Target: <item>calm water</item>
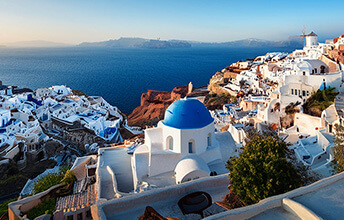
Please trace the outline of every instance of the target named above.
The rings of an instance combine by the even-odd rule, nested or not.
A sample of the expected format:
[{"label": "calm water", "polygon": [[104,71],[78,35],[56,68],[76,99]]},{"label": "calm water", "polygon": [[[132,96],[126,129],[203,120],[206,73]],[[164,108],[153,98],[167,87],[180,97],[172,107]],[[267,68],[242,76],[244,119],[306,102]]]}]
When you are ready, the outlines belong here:
[{"label": "calm water", "polygon": [[91,48],[69,47],[71,48],[54,48],[24,49],[0,48],[0,80],[7,85],[14,85],[34,89],[56,85],[65,85],[82,91],[89,95],[99,95],[104,97],[108,102],[119,107],[122,112],[129,113],[140,104],[140,95],[148,89],[157,90],[170,90],[177,86],[185,85],[192,81],[195,86],[206,85],[213,74],[232,63],[242,59],[250,58],[270,52],[279,51],[286,51],[291,52],[294,48],[247,48],[243,49],[237,48],[189,48],[167,49],[137,49]]}]

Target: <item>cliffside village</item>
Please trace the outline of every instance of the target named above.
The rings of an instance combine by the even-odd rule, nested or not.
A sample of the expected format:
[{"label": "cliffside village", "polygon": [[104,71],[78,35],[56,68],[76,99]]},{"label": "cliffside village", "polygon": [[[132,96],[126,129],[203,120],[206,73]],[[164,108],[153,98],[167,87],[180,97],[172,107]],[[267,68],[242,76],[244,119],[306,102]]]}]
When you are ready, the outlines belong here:
[{"label": "cliffside village", "polygon": [[[324,43],[318,43],[317,35],[312,32],[305,37],[305,45],[303,50],[296,50],[291,53],[268,53],[263,56],[259,56],[251,61],[237,62],[215,74],[211,80],[209,88],[215,90],[221,90],[240,97],[237,106],[225,105],[222,110],[214,110],[213,115],[219,127],[228,125],[234,139],[239,143],[243,142],[245,136],[241,129],[246,129],[249,125],[261,132],[273,130],[293,149],[297,157],[303,164],[311,167],[314,171],[318,171],[323,177],[331,175],[331,169],[329,165],[333,159],[333,152],[335,129],[335,124],[342,124],[343,94],[343,79],[344,35]],[[339,93],[335,99],[334,103],[322,112],[317,112],[313,114],[305,113],[303,107],[307,100],[313,93],[333,87]],[[288,115],[286,108],[295,107],[295,113]]]},{"label": "cliffside village", "polygon": [[[126,120],[116,107],[112,106],[101,97],[89,96],[82,94],[78,95],[73,93],[71,89],[65,86],[53,86],[49,88],[42,88],[32,91],[25,89],[19,89],[13,86],[9,86],[1,85],[0,91],[1,97],[0,108],[0,147],[1,165],[13,164],[19,169],[35,168],[37,164],[48,159],[56,161],[56,167],[48,170],[39,176],[58,170],[58,167],[66,161],[74,161],[76,157],[92,153],[96,153],[99,147],[113,144],[119,142],[123,142],[119,129],[132,129],[126,125]],[[33,180],[29,180],[23,189],[21,195],[31,194],[32,190]],[[131,132],[136,133],[141,131],[137,130]]]},{"label": "cliffside village", "polygon": [[[163,118],[153,127],[144,129],[144,141],[133,142],[123,141],[118,130],[121,126],[138,135],[139,129],[129,127],[117,108],[110,105],[100,97],[90,97],[74,95],[66,86],[55,86],[30,93],[12,95],[11,88],[4,86],[1,116],[1,151],[4,158],[10,159],[20,152],[39,151],[48,140],[59,137],[83,146],[89,155],[76,158],[71,169],[76,177],[72,195],[57,197],[53,219],[136,219],[144,214],[147,206],[153,207],[155,211],[163,216],[172,216],[181,219],[200,219],[209,215],[208,219],[223,219],[234,214],[214,202],[200,213],[188,212],[189,207],[181,205],[180,200],[190,192],[201,191],[207,192],[212,201],[221,201],[228,192],[229,179],[225,164],[229,157],[238,156],[245,143],[248,132],[252,129],[262,133],[269,132],[278,136],[287,143],[298,162],[307,167],[323,179],[334,174],[332,168],[334,140],[336,131],[335,124],[343,125],[344,91],[343,81],[344,59],[344,35],[319,44],[317,35],[312,32],[305,36],[304,48],[290,53],[273,52],[251,59],[234,63],[215,74],[211,79],[207,89],[194,90],[190,83],[186,97],[180,97],[164,110]],[[41,193],[9,203],[9,219],[26,219],[26,213],[62,186],[56,185]],[[314,93],[333,87],[338,93],[333,104],[315,116],[305,112],[303,106]],[[217,94],[225,93],[237,97],[237,102],[223,105],[222,109],[208,110],[203,103],[205,99],[204,93]],[[239,219],[255,217],[257,212],[245,210],[235,216]],[[76,136],[69,133],[79,131],[92,133],[92,136]],[[305,196],[311,191],[306,188],[291,195]],[[112,142],[123,142],[120,146],[103,145]],[[275,208],[281,208],[282,202],[276,202]],[[282,195],[279,201],[288,198],[294,197]],[[264,207],[261,212],[268,211],[272,208]],[[89,147],[98,142],[98,147]],[[291,114],[285,109],[292,109]],[[25,155],[18,163],[25,159]],[[23,143],[21,149],[19,143]]]}]

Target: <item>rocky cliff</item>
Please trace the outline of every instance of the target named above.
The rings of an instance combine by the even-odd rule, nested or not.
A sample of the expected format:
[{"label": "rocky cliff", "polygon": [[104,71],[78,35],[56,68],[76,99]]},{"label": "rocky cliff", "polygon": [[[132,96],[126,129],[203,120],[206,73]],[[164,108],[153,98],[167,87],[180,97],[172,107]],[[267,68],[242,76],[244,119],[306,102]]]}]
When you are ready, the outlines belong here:
[{"label": "rocky cliff", "polygon": [[164,118],[164,112],[172,102],[178,99],[182,98],[186,96],[188,92],[188,86],[183,86],[179,87],[175,87],[172,91],[161,91],[149,90],[141,95],[141,104],[136,108],[133,111],[128,117],[128,124],[131,126],[138,126],[143,127],[148,126],[152,126]]}]

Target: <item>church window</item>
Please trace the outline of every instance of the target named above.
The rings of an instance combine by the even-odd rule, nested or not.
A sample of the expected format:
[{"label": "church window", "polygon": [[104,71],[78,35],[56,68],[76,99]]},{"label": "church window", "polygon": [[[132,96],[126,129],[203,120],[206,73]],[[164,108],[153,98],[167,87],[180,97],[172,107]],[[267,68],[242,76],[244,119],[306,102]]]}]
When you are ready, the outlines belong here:
[{"label": "church window", "polygon": [[170,135],[168,138],[167,136],[167,141],[168,149],[172,151],[173,151],[173,139]]},{"label": "church window", "polygon": [[194,140],[190,140],[188,143],[188,147],[189,153],[196,153]]},{"label": "church window", "polygon": [[211,133],[209,133],[207,137],[207,145],[208,147],[212,146]]}]

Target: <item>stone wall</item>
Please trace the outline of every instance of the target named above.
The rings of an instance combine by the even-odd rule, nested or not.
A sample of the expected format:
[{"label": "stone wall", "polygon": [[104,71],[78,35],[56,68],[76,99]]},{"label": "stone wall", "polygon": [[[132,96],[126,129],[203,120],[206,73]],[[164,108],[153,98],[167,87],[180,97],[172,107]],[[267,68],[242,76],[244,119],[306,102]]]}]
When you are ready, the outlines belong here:
[{"label": "stone wall", "polygon": [[329,58],[323,55],[319,58],[319,59],[325,63],[329,68],[329,71],[330,73],[337,72],[337,63],[332,60]]}]

